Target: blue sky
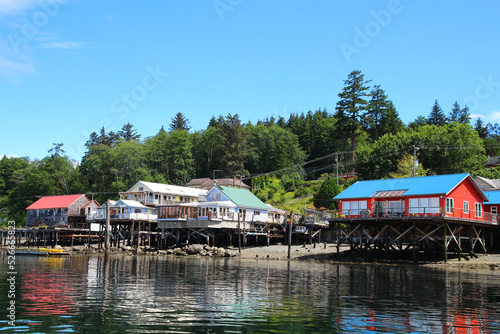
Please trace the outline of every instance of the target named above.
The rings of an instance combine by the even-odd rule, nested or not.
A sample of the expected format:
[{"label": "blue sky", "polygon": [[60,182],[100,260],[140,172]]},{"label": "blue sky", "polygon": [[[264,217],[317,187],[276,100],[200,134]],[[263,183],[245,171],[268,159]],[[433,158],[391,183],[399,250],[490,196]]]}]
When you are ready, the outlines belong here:
[{"label": "blue sky", "polygon": [[144,138],[155,135],[163,124],[167,128],[176,112],[181,112],[190,120],[193,130],[204,130],[212,116],[238,114],[243,122],[256,122],[270,116],[289,118],[289,114],[325,108],[333,113],[344,81],[352,70],[361,70],[365,77],[385,90],[406,124],[420,115],[427,117],[436,98],[447,114],[455,101],[470,107],[472,115],[492,124],[500,121],[500,1],[417,1],[413,0],[364,1],[164,0],[137,1],[115,0],[0,0],[0,108],[2,135],[0,155],[44,158],[54,143],[63,143],[67,154],[78,161],[85,152],[84,144],[90,133],[103,127],[116,131],[129,121]]}]

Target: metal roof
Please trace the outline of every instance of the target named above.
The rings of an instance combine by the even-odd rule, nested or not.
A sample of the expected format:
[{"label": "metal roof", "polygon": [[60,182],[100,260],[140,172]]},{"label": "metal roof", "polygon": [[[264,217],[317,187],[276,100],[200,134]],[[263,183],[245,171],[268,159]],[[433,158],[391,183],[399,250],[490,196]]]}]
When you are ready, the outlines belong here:
[{"label": "metal roof", "polygon": [[196,188],[192,188],[172,185],[166,184],[156,183],[144,181],[139,181],[125,193],[132,192],[133,188],[140,184],[147,188],[151,191],[155,193],[168,194],[174,195],[185,196],[197,197],[206,194],[207,190]]},{"label": "metal roof", "polygon": [[360,198],[366,198],[381,197],[376,194],[397,194],[397,196],[437,195],[444,195],[450,192],[465,179],[469,179],[484,200],[489,201],[484,193],[471,176],[466,172],[461,174],[452,174],[407,178],[387,179],[364,181],[359,181],[355,183],[350,187],[332,199],[337,200]]},{"label": "metal roof", "polygon": [[489,201],[490,202],[486,204],[500,204],[500,191],[498,190],[495,190],[491,191],[484,191],[484,194],[488,197]]},{"label": "metal roof", "polygon": [[73,203],[79,199],[83,196],[86,196],[83,194],[77,194],[73,195],[51,196],[46,196],[42,197],[38,200],[26,208],[26,210],[43,209],[67,208]]},{"label": "metal roof", "polygon": [[249,190],[230,187],[216,186],[220,191],[234,203],[239,207],[243,207],[259,209],[269,211],[269,207],[251,192]]}]

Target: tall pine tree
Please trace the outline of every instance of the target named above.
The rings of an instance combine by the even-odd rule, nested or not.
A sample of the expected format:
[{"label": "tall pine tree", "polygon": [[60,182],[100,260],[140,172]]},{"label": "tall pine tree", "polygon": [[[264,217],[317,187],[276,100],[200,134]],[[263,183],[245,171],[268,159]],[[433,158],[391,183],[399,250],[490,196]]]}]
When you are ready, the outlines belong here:
[{"label": "tall pine tree", "polygon": [[179,112],[172,118],[172,122],[170,125],[170,129],[171,131],[180,130],[184,130],[189,131],[191,128],[189,124],[190,123],[188,119],[180,112]]},{"label": "tall pine tree", "polygon": [[443,111],[439,105],[437,100],[435,100],[435,102],[431,110],[431,112],[427,120],[427,124],[432,125],[441,126],[443,126],[448,123],[445,115]]},{"label": "tall pine tree", "polygon": [[339,127],[341,131],[348,133],[351,141],[352,158],[351,160],[353,171],[354,169],[356,142],[356,133],[360,126],[360,121],[367,107],[368,102],[365,98],[370,95],[368,92],[369,88],[368,83],[371,81],[364,81],[364,75],[358,69],[349,73],[347,80],[344,80],[344,87],[338,95],[340,99],[337,103],[335,116],[339,122]]}]

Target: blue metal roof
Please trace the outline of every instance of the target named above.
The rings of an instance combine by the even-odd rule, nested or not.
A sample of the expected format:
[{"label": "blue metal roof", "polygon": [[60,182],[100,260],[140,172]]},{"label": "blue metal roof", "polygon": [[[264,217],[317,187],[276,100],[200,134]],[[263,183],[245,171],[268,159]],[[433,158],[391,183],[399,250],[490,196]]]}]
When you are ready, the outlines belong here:
[{"label": "blue metal roof", "polygon": [[484,193],[487,197],[489,201],[488,205],[489,204],[500,204],[500,191],[496,190],[498,191],[484,191]]},{"label": "blue metal roof", "polygon": [[400,191],[395,196],[435,195],[447,194],[457,186],[461,182],[468,177],[473,184],[484,199],[486,199],[482,191],[472,178],[467,172],[460,174],[453,174],[430,176],[406,178],[386,179],[366,181],[359,181],[355,183],[350,187],[332,199],[337,200],[359,198],[368,198],[373,197],[378,192]]}]

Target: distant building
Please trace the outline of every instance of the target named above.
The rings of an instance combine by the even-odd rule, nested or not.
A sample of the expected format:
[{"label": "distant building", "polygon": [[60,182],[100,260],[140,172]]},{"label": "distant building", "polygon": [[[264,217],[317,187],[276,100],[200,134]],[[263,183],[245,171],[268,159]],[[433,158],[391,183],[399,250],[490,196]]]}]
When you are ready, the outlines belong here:
[{"label": "distant building", "polygon": [[231,187],[225,187],[217,185],[212,187],[208,192],[205,198],[195,203],[182,203],[158,206],[158,219],[160,228],[175,228],[179,227],[179,222],[183,223],[182,227],[191,228],[212,228],[216,229],[223,228],[236,229],[239,222],[246,229],[252,229],[258,225],[273,223],[280,224],[284,223],[284,212],[264,203],[248,190]]},{"label": "distant building", "polygon": [[500,190],[500,179],[489,179],[479,176],[474,177],[474,179],[479,186],[483,191],[493,191]]},{"label": "distant building", "polygon": [[186,187],[204,189],[208,190],[212,188],[215,184],[219,186],[239,188],[250,189],[250,187],[235,177],[231,178],[227,178],[215,179],[215,181],[209,178],[201,178],[193,179],[186,184]]},{"label": "distant building", "polygon": [[[155,221],[157,217],[156,209],[151,207],[146,206],[136,201],[128,200],[121,200],[117,201],[110,201],[110,220],[125,220],[148,221]],[[102,206],[91,211],[87,215],[87,221],[96,220],[105,220],[107,208],[106,203]]]},{"label": "distant building", "polygon": [[33,227],[43,225],[50,227],[66,226],[75,227],[82,227],[85,223],[85,217],[87,213],[100,206],[96,201],[89,199],[85,194],[78,194],[74,195],[50,196],[42,197],[38,200],[26,208],[27,212],[27,216],[26,227]]},{"label": "distant building", "polygon": [[156,183],[151,182],[139,181],[126,192],[120,192],[120,199],[125,200],[130,200],[139,202],[144,205],[149,206],[154,206],[168,204],[197,202],[200,196],[206,196],[206,190]]}]

